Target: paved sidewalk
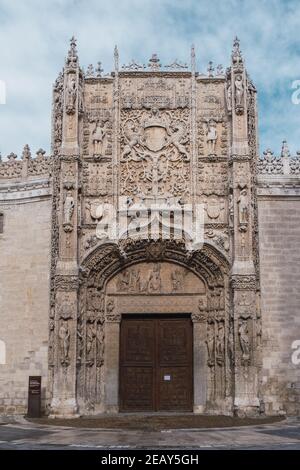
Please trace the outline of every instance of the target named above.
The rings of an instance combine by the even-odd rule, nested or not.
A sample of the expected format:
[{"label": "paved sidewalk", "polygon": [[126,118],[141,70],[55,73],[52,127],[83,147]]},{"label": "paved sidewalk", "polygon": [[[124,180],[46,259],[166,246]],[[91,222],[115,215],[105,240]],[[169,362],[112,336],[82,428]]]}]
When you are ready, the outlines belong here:
[{"label": "paved sidewalk", "polygon": [[37,424],[25,421],[0,425],[0,449],[103,449],[117,449],[121,450],[138,449],[236,449],[295,449],[300,450],[300,419],[292,418],[278,423],[235,428],[181,429],[165,429],[153,431],[145,430],[119,430],[74,428],[59,426],[50,426]]}]

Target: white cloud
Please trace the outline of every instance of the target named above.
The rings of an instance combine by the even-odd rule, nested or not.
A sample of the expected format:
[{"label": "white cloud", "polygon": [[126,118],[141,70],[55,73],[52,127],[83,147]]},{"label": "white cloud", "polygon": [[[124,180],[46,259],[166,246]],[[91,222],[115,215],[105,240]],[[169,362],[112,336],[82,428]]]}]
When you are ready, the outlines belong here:
[{"label": "white cloud", "polygon": [[119,47],[121,64],[128,61],[133,57],[145,63],[153,52],[157,52],[164,64],[176,58],[189,62],[190,43],[195,43],[198,61],[198,69],[205,70],[210,59],[217,63],[229,64],[233,37],[237,34],[241,40],[241,45],[248,69],[259,91],[261,132],[260,139],[262,150],[268,145],[278,152],[280,148],[280,140],[287,138],[293,151],[300,147],[298,126],[300,107],[291,104],[291,85],[294,79],[300,79],[298,34],[300,27],[300,11],[299,2],[295,0],[271,0],[244,2],[240,0],[219,1],[193,0],[114,0],[46,0],[0,0],[0,80],[5,80],[7,87],[7,105],[0,105],[0,150],[4,156],[12,150],[20,154],[24,144],[29,143],[33,150],[42,147],[50,150],[50,121],[52,84],[63,65],[70,37],[75,34],[77,38],[81,64],[86,67],[90,62],[102,61],[107,72],[112,68],[113,47],[117,43]]}]

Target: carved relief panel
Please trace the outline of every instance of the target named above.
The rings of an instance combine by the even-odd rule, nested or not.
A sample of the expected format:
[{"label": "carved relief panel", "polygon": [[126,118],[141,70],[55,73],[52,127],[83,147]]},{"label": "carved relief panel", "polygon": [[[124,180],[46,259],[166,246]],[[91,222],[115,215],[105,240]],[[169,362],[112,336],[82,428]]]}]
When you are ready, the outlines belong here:
[{"label": "carved relief panel", "polygon": [[204,294],[206,291],[204,283],[199,280],[195,275],[186,269],[171,263],[163,262],[165,263],[142,263],[125,269],[110,282],[107,294],[116,294],[120,295],[129,294],[137,294],[141,295],[154,294]]},{"label": "carved relief panel", "polygon": [[121,84],[121,107],[124,109],[140,109],[144,108],[149,109],[155,108],[160,109],[168,109],[187,108],[190,104],[190,79],[189,74],[185,75],[184,73],[174,78],[163,76],[155,76],[142,79],[130,73],[128,74],[122,74]]},{"label": "carved relief panel", "polygon": [[182,74],[176,77],[167,74],[163,76],[142,77],[128,73],[121,76],[120,84],[121,90],[120,151],[120,192],[124,195],[139,195],[143,197],[158,196],[162,197],[179,196],[187,196],[190,191],[190,160],[191,156],[190,127],[190,76]]},{"label": "carved relief panel", "polygon": [[198,156],[203,157],[221,156],[228,157],[229,141],[229,134],[228,129],[229,125],[225,111],[224,88],[224,82],[219,80],[214,83],[210,81],[202,80],[198,82],[197,91],[197,107],[198,111],[197,120],[197,136]]},{"label": "carved relief panel", "polygon": [[110,162],[83,162],[82,181],[84,185],[84,194],[88,196],[109,196],[112,192],[112,166]]},{"label": "carved relief panel", "polygon": [[113,85],[111,79],[102,78],[100,79],[86,79],[85,90],[85,107],[86,111],[84,116],[83,127],[83,154],[87,156],[108,157],[112,157],[112,95]]},{"label": "carved relief panel", "polygon": [[199,160],[198,165],[198,178],[197,193],[198,195],[211,196],[213,195],[218,196],[227,196],[229,191],[228,168],[228,162],[203,162]]},{"label": "carved relief panel", "polygon": [[145,110],[141,111],[125,110],[121,111],[121,138],[120,161],[120,190],[122,195],[159,196],[167,197],[188,195],[190,191],[190,147],[189,124],[189,109],[179,109],[172,111],[161,111],[154,107],[151,111]]}]

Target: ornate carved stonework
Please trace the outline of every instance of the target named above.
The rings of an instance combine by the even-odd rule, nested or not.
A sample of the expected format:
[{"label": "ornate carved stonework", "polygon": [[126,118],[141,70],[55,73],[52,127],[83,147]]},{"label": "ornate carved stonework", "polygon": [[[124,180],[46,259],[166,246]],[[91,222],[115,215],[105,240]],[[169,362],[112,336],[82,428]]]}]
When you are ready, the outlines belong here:
[{"label": "ornate carved stonework", "polygon": [[[237,39],[234,43],[231,66],[224,74],[223,67],[210,64],[206,75],[196,72],[195,49],[191,50],[191,68],[177,59],[164,66],[155,53],[143,65],[133,61],[119,70],[119,53],[115,47],[113,74],[104,75],[100,63],[95,71],[91,65],[85,74],[80,67],[74,38],[72,38],[65,65],[53,87],[52,156],[46,157],[43,150],[38,150],[36,158],[32,158],[29,146],[24,148],[21,161],[13,153],[0,166],[0,178],[27,182],[43,176],[52,187],[52,220],[49,343],[49,388],[52,399],[52,414],[97,413],[118,409],[118,376],[119,324],[125,314],[188,314],[194,325],[193,349],[205,359],[194,373],[196,388],[201,380],[206,380],[207,393],[203,403],[194,403],[208,412],[231,413],[235,399],[250,397],[244,377],[251,367],[251,383],[257,383],[259,352],[262,348],[262,325],[253,296],[259,296],[259,274],[257,228],[256,173],[268,176],[299,173],[298,156],[287,161],[287,145],[283,146],[282,157],[274,159],[270,151],[257,163],[256,91],[245,69]],[[180,237],[175,236],[175,212],[170,213],[170,233],[163,228],[162,213],[171,206],[181,210],[188,203],[194,221],[199,206],[203,208],[204,238],[198,246],[192,246],[188,230],[183,230]],[[136,225],[134,236],[109,237],[107,213],[110,204],[115,212],[118,227],[122,207],[128,222]],[[145,208],[151,222],[152,200],[163,202],[163,209],[159,207],[158,228],[155,234],[138,223],[143,214],[137,210],[133,216],[129,209],[136,205]],[[126,197],[125,210],[119,197]],[[204,394],[194,391],[195,400]],[[113,392],[109,398],[104,390]]]},{"label": "ornate carved stonework", "polygon": [[83,165],[83,182],[85,185],[84,191],[86,195],[91,196],[108,196],[112,191],[112,168],[111,163],[107,162],[95,163],[85,162]]},{"label": "ornate carved stonework", "polygon": [[189,193],[189,177],[190,171],[189,160],[189,127],[188,112],[184,110],[160,111],[153,107],[151,111],[123,111],[121,117],[121,140],[120,173],[121,194],[128,195],[140,195],[144,197],[162,196],[166,197],[170,196],[185,195]]}]

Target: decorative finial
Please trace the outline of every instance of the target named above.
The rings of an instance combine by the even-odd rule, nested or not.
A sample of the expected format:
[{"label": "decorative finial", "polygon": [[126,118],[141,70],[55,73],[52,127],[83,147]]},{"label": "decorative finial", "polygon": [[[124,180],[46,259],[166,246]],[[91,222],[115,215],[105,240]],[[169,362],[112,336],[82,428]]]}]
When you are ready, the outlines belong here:
[{"label": "decorative finial", "polygon": [[222,64],[218,64],[216,68],[216,74],[217,76],[224,75],[223,65]]},{"label": "decorative finial", "polygon": [[285,139],[282,143],[281,157],[290,157],[290,153],[287,142]]},{"label": "decorative finial", "polygon": [[94,69],[93,64],[89,64],[87,68],[87,70],[85,74],[86,78],[93,78],[94,76]]},{"label": "decorative finial", "polygon": [[119,54],[117,45],[115,45],[114,52],[114,59],[115,67],[115,71],[118,72],[119,68]]},{"label": "decorative finial", "polygon": [[149,67],[151,71],[158,71],[161,67],[160,60],[157,55],[158,54],[153,53],[150,59],[149,60],[148,67]]},{"label": "decorative finial", "polygon": [[46,153],[47,152],[43,149],[41,148],[37,150],[36,154],[37,158],[42,158]]},{"label": "decorative finial", "polygon": [[122,65],[122,69],[125,71],[136,71],[141,70],[146,68],[147,67],[143,64],[139,63],[133,59],[128,64],[124,64]]},{"label": "decorative finial", "polygon": [[22,154],[22,160],[28,160],[32,157],[31,156],[30,148],[28,144],[27,143],[24,147]]},{"label": "decorative finial", "polygon": [[243,62],[242,55],[240,49],[240,41],[237,36],[236,36],[233,43],[232,58],[232,63],[236,65],[242,64]]},{"label": "decorative finial", "polygon": [[101,77],[102,76],[102,72],[105,70],[102,68],[102,63],[99,61],[98,60],[97,66],[95,70],[96,74],[97,77]]},{"label": "decorative finial", "polygon": [[12,162],[16,160],[17,159],[17,155],[15,153],[11,152],[8,156],[7,154],[7,160],[10,162]]},{"label": "decorative finial", "polygon": [[66,65],[70,67],[76,67],[78,63],[78,56],[76,46],[77,41],[76,40],[74,36],[73,35],[70,41],[70,46],[66,60]]},{"label": "decorative finial", "polygon": [[195,48],[194,44],[192,44],[191,49],[191,70],[192,74],[195,74],[196,68],[196,59]]},{"label": "decorative finial", "polygon": [[209,61],[207,70],[208,74],[208,77],[213,77],[214,75],[214,71],[213,62],[211,61]]}]

